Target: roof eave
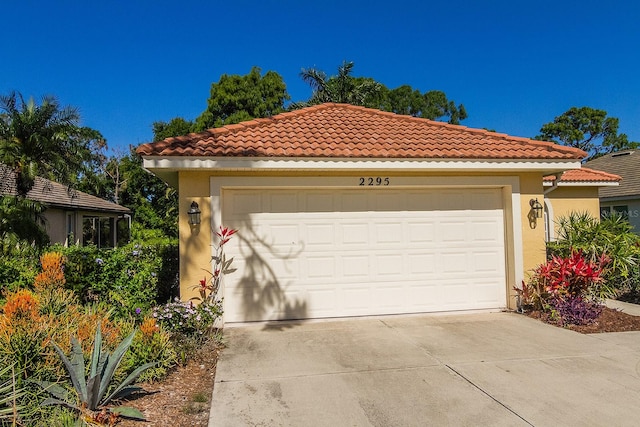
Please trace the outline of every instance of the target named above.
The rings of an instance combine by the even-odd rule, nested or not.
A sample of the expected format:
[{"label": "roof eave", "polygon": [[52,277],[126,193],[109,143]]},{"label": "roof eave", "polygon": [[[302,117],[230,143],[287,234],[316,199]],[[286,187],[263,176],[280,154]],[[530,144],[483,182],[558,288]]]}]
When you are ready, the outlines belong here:
[{"label": "roof eave", "polygon": [[[556,186],[563,187],[615,187],[619,186],[619,182],[607,182],[585,181],[572,181],[570,182],[559,182]],[[544,181],[542,186],[549,187],[553,186],[553,181]]]},{"label": "roof eave", "polygon": [[546,175],[582,167],[580,159],[450,159],[428,158],[325,158],[315,157],[311,158],[273,157],[233,157],[143,156],[143,167],[157,174],[165,174],[182,170],[215,170],[242,171],[265,170],[349,170],[391,170],[414,171],[436,171],[440,172],[451,171],[493,171],[512,172],[517,171],[542,172]]}]

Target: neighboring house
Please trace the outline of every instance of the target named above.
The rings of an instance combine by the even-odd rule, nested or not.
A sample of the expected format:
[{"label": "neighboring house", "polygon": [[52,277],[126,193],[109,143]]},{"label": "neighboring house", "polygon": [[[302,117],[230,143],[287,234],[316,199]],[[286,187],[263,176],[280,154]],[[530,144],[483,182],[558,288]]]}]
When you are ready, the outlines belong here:
[{"label": "neighboring house", "polygon": [[[139,146],[137,150],[148,169],[179,190],[180,292],[184,301],[198,294],[195,288],[211,267],[211,257],[218,242],[215,233],[221,225],[239,230],[224,247],[228,259],[233,257],[237,271],[226,276],[219,296],[224,298],[224,322],[334,317],[515,307],[514,287],[527,277],[526,273],[545,260],[544,194],[543,177],[579,168],[586,153],[576,148],[343,104],[324,104]],[[201,223],[190,225],[188,210],[200,211]],[[540,219],[536,218],[536,198],[540,203]]]},{"label": "neighboring house", "polygon": [[614,211],[626,215],[630,223],[634,228],[636,233],[640,233],[640,151],[636,150],[626,150],[599,157],[584,164],[590,168],[618,175],[623,179],[618,187],[604,187],[599,190],[601,216],[604,216]]},{"label": "neighboring house", "polygon": [[556,175],[544,176],[544,205],[545,237],[546,241],[556,241],[558,220],[562,217],[568,217],[572,212],[579,213],[587,213],[594,218],[599,218],[601,206],[598,197],[599,191],[617,188],[622,177],[616,175],[583,167],[579,169],[570,170],[559,174],[560,180]]},{"label": "neighboring house", "polygon": [[[28,199],[42,203],[46,208],[43,214],[45,221],[45,229],[52,243],[58,243],[66,245],[88,245],[93,244],[99,247],[115,247],[120,238],[128,238],[130,226],[130,217],[131,211],[127,208],[49,180],[38,177],[35,181],[34,185],[27,195]],[[13,174],[8,167],[0,165],[0,195],[8,194],[16,196],[15,181]]]}]

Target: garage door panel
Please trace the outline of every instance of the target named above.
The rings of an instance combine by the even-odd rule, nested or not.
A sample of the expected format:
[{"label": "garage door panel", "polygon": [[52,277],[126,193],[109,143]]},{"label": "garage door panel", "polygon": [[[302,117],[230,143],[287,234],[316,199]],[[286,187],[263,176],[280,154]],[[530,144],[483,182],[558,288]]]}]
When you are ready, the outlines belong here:
[{"label": "garage door panel", "polygon": [[309,317],[325,317],[504,307],[506,303],[503,218],[500,189],[489,189],[476,192],[468,190],[373,190],[298,189],[294,190],[224,190],[223,195],[223,225],[239,229],[238,235],[226,247],[228,256],[234,256],[238,271],[225,279],[225,321],[238,321]]}]

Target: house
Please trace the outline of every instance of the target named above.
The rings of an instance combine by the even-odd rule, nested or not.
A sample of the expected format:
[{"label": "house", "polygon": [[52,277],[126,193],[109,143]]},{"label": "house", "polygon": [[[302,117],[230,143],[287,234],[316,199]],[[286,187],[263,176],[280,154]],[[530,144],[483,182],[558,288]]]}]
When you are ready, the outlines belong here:
[{"label": "house", "polygon": [[618,187],[604,187],[599,190],[601,212],[601,216],[609,215],[613,211],[626,215],[630,223],[634,228],[636,233],[640,233],[640,152],[634,149],[621,151],[605,155],[589,161],[584,165],[590,168],[618,175],[623,179]]},{"label": "house", "polygon": [[[128,208],[119,205],[43,178],[37,177],[33,187],[27,194],[28,199],[42,203],[46,208],[43,214],[45,229],[52,243],[58,243],[66,245],[88,245],[92,244],[103,248],[116,246],[119,240],[128,238],[131,212]],[[0,195],[16,195],[16,189],[15,178],[12,171],[4,165],[0,165]]]},{"label": "house", "polygon": [[[208,273],[218,240],[215,233],[221,225],[239,230],[224,247],[227,259],[232,258],[237,271],[226,276],[219,296],[224,298],[224,322],[236,322],[502,308],[515,306],[513,286],[520,284],[528,272],[545,260],[544,194],[543,177],[580,168],[585,152],[571,147],[344,104],[330,103],[138,146],[137,152],[143,157],[143,166],[179,190],[180,294],[185,300],[197,295],[196,286]],[[189,221],[189,209],[202,219]]]},{"label": "house", "polygon": [[558,220],[563,217],[568,217],[573,212],[589,214],[592,218],[599,218],[601,206],[598,197],[600,191],[616,188],[621,180],[620,176],[583,167],[579,169],[568,170],[560,174],[545,176],[543,180],[544,190],[544,206],[545,240],[550,241],[556,240],[558,224]]}]

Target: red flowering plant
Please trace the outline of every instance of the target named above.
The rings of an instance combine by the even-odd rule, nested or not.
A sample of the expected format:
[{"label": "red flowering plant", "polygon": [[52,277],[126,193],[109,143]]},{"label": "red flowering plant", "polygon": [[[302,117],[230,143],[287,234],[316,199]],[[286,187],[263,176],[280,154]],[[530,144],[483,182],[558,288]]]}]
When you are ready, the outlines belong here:
[{"label": "red flowering plant", "polygon": [[201,301],[214,303],[219,289],[222,277],[227,274],[235,272],[237,268],[232,268],[233,258],[227,260],[224,251],[224,245],[229,242],[231,238],[238,230],[220,226],[219,231],[215,233],[219,240],[219,242],[215,249],[215,255],[211,256],[214,263],[213,272],[206,270],[205,271],[210,274],[211,278],[207,280],[206,276],[198,282],[200,283],[192,288],[199,290],[200,297],[193,298]]}]

